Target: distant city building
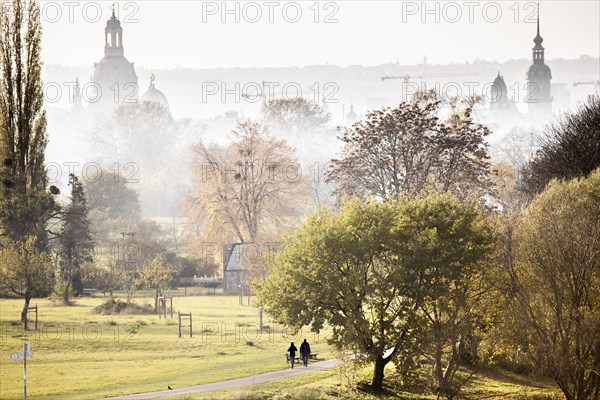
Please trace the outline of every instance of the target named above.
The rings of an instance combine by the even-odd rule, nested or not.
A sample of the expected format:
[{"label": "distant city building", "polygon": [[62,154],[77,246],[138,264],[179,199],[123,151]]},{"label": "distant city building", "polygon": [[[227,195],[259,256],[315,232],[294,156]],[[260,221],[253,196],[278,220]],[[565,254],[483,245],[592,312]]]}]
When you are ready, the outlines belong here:
[{"label": "distant city building", "polygon": [[357,121],[358,120],[358,116],[354,110],[353,105],[351,102],[349,114],[348,112],[345,117],[347,122],[351,124]]},{"label": "distant city building", "polygon": [[163,92],[155,88],[155,78],[154,74],[151,74],[150,79],[150,85],[148,90],[141,96],[140,101],[143,102],[147,102],[156,103],[161,105],[167,109],[169,109],[169,104],[167,99]]},{"label": "distant city building", "polygon": [[528,89],[527,97],[525,101],[528,103],[528,111],[536,118],[548,118],[552,113],[552,107],[551,86],[550,82],[552,78],[551,69],[545,64],[544,53],[544,48],[542,45],[543,39],[540,35],[539,10],[538,8],[537,29],[537,34],[534,40],[535,45],[533,49],[533,63],[530,67],[527,73]]},{"label": "distant city building", "polygon": [[76,80],[73,93],[73,105],[72,109],[74,113],[78,113],[81,112],[82,108],[82,96],[81,89],[78,78],[76,78]]},{"label": "distant city building", "polygon": [[94,64],[94,69],[92,80],[97,91],[91,103],[95,110],[105,111],[109,111],[115,106],[122,103],[130,103],[138,101],[138,78],[135,72],[134,64],[128,61],[124,55],[123,38],[123,30],[121,26],[121,22],[116,18],[114,8],[113,8],[111,17],[107,22],[105,30],[105,41],[104,56],[99,62]]},{"label": "distant city building", "polygon": [[518,112],[516,105],[513,99],[509,98],[508,89],[504,79],[498,70],[498,74],[493,83],[490,92],[490,110],[500,112],[506,114],[510,114]]}]

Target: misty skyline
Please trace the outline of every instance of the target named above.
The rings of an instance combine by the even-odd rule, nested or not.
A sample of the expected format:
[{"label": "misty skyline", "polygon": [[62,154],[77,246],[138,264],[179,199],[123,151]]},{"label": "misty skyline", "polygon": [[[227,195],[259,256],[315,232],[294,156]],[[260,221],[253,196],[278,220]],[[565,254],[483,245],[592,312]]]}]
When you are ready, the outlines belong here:
[{"label": "misty skyline", "polygon": [[[479,59],[502,62],[512,59],[530,58],[535,34],[536,2],[426,2],[356,1],[314,2],[228,2],[224,10],[223,2],[181,1],[123,1],[116,4],[116,14],[123,23],[125,56],[138,67],[168,69],[187,68],[277,67],[328,64],[344,66],[357,64],[374,65],[398,61],[402,65],[421,64],[426,56],[429,64],[444,64],[470,62]],[[91,66],[103,56],[104,26],[111,13],[110,2],[62,2],[42,1],[41,6],[44,32],[43,55],[46,65]],[[598,58],[600,50],[600,3],[596,1],[547,1],[540,1],[540,25],[547,59],[578,58],[583,54]]]}]

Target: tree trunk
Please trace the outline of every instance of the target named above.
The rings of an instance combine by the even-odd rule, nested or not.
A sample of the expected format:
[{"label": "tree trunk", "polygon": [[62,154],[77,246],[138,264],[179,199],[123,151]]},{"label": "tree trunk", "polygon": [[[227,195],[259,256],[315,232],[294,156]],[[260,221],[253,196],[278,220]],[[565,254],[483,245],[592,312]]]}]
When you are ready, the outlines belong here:
[{"label": "tree trunk", "polygon": [[157,313],[158,313],[158,308],[159,302],[158,304],[159,293],[159,289],[158,286],[155,290],[155,301],[154,312]]},{"label": "tree trunk", "polygon": [[262,333],[263,329],[263,310],[262,306],[259,306],[259,329]]},{"label": "tree trunk", "polygon": [[25,330],[29,329],[28,328],[28,323],[27,310],[29,306],[31,298],[31,295],[28,289],[26,289],[24,299],[24,304],[21,315],[21,322],[23,323],[24,329]]},{"label": "tree trunk", "polygon": [[69,289],[71,284],[71,279],[69,279],[66,283],[63,295],[63,304],[65,305],[69,305],[70,303],[69,293]]},{"label": "tree trunk", "polygon": [[446,397],[449,392],[449,388],[445,379],[442,362],[443,351],[441,345],[436,345],[436,350],[434,356],[434,376],[436,380],[437,384],[437,400],[441,397]]},{"label": "tree trunk", "polygon": [[383,385],[384,375],[384,369],[387,363],[387,361],[381,356],[377,356],[374,365],[374,372],[373,379],[371,385],[372,389],[381,390]]}]

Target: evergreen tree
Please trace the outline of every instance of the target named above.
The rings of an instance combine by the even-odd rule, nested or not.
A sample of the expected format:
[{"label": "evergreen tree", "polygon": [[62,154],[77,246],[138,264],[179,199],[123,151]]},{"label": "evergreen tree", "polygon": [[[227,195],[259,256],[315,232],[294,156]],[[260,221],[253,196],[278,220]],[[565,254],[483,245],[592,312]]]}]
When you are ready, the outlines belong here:
[{"label": "evergreen tree", "polygon": [[60,236],[60,245],[58,251],[59,262],[58,274],[56,288],[56,292],[62,295],[63,304],[68,305],[70,302],[69,298],[73,283],[80,280],[80,274],[82,266],[88,262],[92,262],[93,244],[93,240],[90,231],[90,223],[87,216],[88,210],[82,184],[75,175],[70,174],[69,184],[72,188],[71,196],[72,198],[71,202],[66,208],[64,214],[64,223],[61,229]]}]

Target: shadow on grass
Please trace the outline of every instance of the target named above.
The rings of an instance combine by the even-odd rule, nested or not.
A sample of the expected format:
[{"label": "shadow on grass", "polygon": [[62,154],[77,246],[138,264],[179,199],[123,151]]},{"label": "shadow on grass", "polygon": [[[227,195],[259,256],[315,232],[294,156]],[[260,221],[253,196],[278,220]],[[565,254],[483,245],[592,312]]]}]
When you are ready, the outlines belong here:
[{"label": "shadow on grass", "polygon": [[409,398],[402,394],[402,389],[392,383],[384,383],[384,387],[381,389],[375,389],[371,387],[368,383],[364,382],[360,382],[357,386],[357,390],[360,392],[378,398],[376,397],[387,399],[405,399]]},{"label": "shadow on grass", "polygon": [[476,374],[484,378],[509,384],[532,387],[541,389],[552,388],[551,380],[548,378],[532,376],[520,375],[498,367],[484,366],[475,369]]}]

